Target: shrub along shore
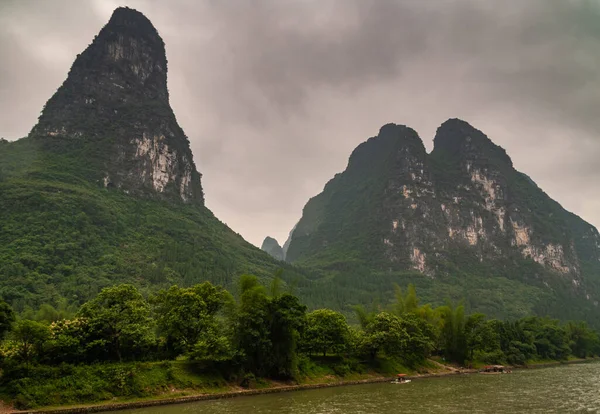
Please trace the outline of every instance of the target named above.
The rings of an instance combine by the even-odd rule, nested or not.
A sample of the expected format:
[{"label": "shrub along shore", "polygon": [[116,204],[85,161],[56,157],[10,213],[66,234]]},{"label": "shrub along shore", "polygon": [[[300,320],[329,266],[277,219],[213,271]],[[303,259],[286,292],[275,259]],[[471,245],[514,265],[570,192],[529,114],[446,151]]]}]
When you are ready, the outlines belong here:
[{"label": "shrub along shore", "polygon": [[6,303],[0,301],[0,330],[5,338],[0,349],[0,398],[18,409],[143,399],[163,399],[174,402],[180,397],[203,399],[218,396],[239,395],[242,389],[256,393],[323,385],[327,382],[378,380],[400,373],[421,374],[443,370],[447,364],[476,367],[483,364],[523,365],[530,361],[567,361],[570,357],[585,358],[600,354],[599,336],[583,322],[561,322],[533,316],[511,321],[490,320],[478,313],[467,315],[463,306],[450,304],[436,308],[420,304],[413,285],[404,292],[396,286],[395,300],[386,307],[367,310],[358,306],[355,310],[360,326],[349,326],[343,314],[327,309],[309,311],[292,293],[282,291],[279,277],[268,287],[262,286],[255,276],[241,276],[236,297],[220,287],[207,282],[186,288],[175,286],[146,298],[131,284],[107,288],[76,311],[45,306],[37,311],[17,316]]},{"label": "shrub along shore", "polygon": [[[196,393],[192,391],[190,395],[175,397],[169,397],[164,395],[159,398],[145,398],[140,400],[119,402],[119,403],[109,402],[79,406],[64,407],[22,411],[11,411],[5,414],[73,414],[114,411],[157,406],[179,404],[247,396],[325,388],[385,382],[391,381],[394,377],[372,377],[360,380],[340,380],[332,381],[331,375],[322,379],[330,382],[291,385],[271,384],[269,388],[251,389],[241,389],[232,385],[228,390],[209,394]],[[448,370],[437,372],[407,376],[406,379],[423,379],[460,374],[468,374],[479,373],[476,369],[459,370],[450,368]],[[566,361],[559,361],[531,364],[523,368],[543,368],[565,364],[577,364],[598,361],[598,358],[589,358],[587,359],[573,359]]]}]

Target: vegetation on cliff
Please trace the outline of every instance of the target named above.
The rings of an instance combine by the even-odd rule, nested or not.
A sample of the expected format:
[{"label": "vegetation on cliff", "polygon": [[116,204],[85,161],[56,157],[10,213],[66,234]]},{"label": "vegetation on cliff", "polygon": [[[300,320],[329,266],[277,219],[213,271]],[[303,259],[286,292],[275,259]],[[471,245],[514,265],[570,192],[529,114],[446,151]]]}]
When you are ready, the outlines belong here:
[{"label": "vegetation on cliff", "polygon": [[600,235],[593,226],[562,208],[525,175],[514,169],[509,156],[482,132],[462,120],[452,119],[443,123],[436,134],[434,150],[428,154],[416,132],[407,126],[390,124],[383,126],[377,135],[358,146],[351,154],[346,169],[328,182],[321,193],[310,199],[304,207],[302,217],[293,231],[285,260],[319,272],[340,287],[338,295],[344,297],[353,295],[354,303],[370,303],[360,297],[360,290],[378,291],[387,300],[386,290],[390,283],[416,283],[427,299],[438,305],[444,297],[465,298],[467,307],[501,318],[511,318],[534,314],[564,319],[583,319],[597,325],[600,312]]},{"label": "vegetation on cliff", "polygon": [[58,307],[65,303],[79,306],[99,293],[102,288],[122,283],[131,283],[146,293],[176,284],[185,287],[207,281],[232,288],[242,272],[250,272],[262,278],[270,277],[283,265],[285,278],[303,279],[301,271],[276,261],[247,242],[221,222],[204,206],[132,196],[88,182],[78,175],[78,165],[86,160],[41,152],[29,138],[9,144],[0,154],[0,296],[19,312],[46,304]]}]

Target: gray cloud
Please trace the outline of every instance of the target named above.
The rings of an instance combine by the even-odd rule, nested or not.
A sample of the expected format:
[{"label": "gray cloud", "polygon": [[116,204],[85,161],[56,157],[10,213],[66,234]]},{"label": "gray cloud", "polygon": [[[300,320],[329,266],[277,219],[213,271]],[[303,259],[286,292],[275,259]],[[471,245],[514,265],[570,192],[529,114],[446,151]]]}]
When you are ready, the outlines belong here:
[{"label": "gray cloud", "polygon": [[27,134],[42,106],[64,79],[75,55],[85,48],[109,17],[112,10],[123,3],[142,11],[152,20],[166,42],[169,65],[169,85],[174,111],[191,141],[198,169],[203,173],[207,204],[219,217],[257,246],[267,233],[283,241],[299,216],[305,202],[320,191],[327,180],[344,168],[351,150],[388,122],[406,123],[418,131],[430,150],[436,127],[448,117],[461,117],[487,133],[493,141],[507,149],[517,168],[530,175],[538,184],[565,207],[600,226],[600,197],[594,184],[599,181],[600,119],[596,114],[600,98],[600,9],[596,1],[554,0],[436,0],[275,0],[185,1],[133,0],[129,1],[6,0],[0,4],[0,134],[11,139]]}]

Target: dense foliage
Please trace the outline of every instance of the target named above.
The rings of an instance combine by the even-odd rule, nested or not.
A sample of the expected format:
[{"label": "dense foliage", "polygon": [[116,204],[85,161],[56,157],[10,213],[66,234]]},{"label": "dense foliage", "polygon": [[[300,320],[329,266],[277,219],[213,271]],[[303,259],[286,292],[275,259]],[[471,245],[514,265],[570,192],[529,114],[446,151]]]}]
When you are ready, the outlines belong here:
[{"label": "dense foliage", "polygon": [[[489,320],[482,314],[466,314],[463,306],[448,304],[437,308],[420,304],[413,285],[404,293],[396,286],[396,299],[385,308],[366,310],[358,305],[355,309],[361,326],[350,326],[341,313],[326,308],[309,312],[295,295],[282,291],[277,276],[268,290],[255,276],[245,275],[240,278],[236,298],[221,287],[205,282],[188,288],[172,287],[145,298],[133,285],[124,284],[104,289],[69,318],[54,320],[55,313],[45,311],[31,314],[36,320],[20,318],[14,323],[11,310],[5,302],[0,303],[6,317],[4,325],[11,327],[1,348],[2,375],[0,379],[0,391],[23,407],[72,402],[87,402],[122,395],[146,396],[150,392],[160,392],[159,385],[179,384],[183,380],[171,371],[177,366],[213,378],[226,378],[247,387],[255,385],[260,378],[287,380],[299,379],[311,373],[319,361],[335,361],[334,373],[343,376],[389,360],[406,369],[416,369],[427,364],[427,359],[437,357],[459,364],[505,363],[518,365],[537,360],[565,360],[571,356],[583,358],[600,354],[600,343],[597,333],[582,322],[561,323],[551,319],[531,317],[511,321]],[[52,384],[62,383],[63,376],[82,383],[82,391],[59,397]],[[144,388],[137,382],[150,381],[141,372],[162,378],[153,387]],[[89,392],[89,387],[102,385],[96,393]],[[121,386],[107,384],[116,380]]]},{"label": "dense foliage", "polygon": [[19,312],[46,304],[65,309],[72,305],[76,307],[93,298],[104,288],[124,283],[132,284],[146,294],[175,285],[186,288],[206,280],[236,290],[235,282],[243,272],[250,272],[262,279],[271,278],[277,269],[283,267],[285,281],[302,280],[309,273],[277,261],[245,241],[221,222],[205,207],[131,196],[89,181],[83,175],[86,159],[44,150],[39,139],[27,138],[6,145],[0,153],[0,296]]}]

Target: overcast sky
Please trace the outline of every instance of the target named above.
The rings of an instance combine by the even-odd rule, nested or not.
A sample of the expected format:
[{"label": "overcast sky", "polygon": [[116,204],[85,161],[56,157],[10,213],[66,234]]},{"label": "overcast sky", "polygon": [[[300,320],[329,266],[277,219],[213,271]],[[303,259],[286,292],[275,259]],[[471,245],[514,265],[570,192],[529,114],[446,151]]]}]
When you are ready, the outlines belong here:
[{"label": "overcast sky", "polygon": [[207,205],[218,217],[256,246],[269,234],[283,243],[308,199],[317,194],[334,174],[343,170],[353,148],[377,132],[382,124],[393,122],[416,128],[429,151],[436,128],[448,118],[459,117],[471,123],[508,151],[517,169],[530,175],[553,199],[598,227],[600,223],[600,7],[599,0],[241,0],[82,0],[0,0],[0,137],[13,140],[28,134],[45,102],[63,82],[77,53],[84,50],[117,7],[125,4],[144,13],[151,20],[166,43],[171,103],[179,122],[190,139],[196,165],[202,174]]}]

